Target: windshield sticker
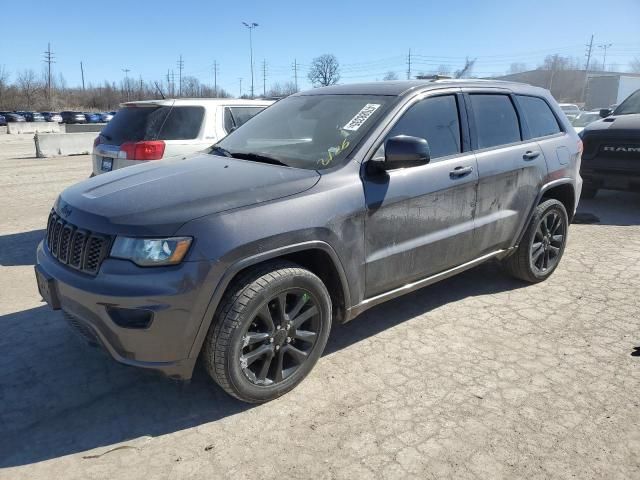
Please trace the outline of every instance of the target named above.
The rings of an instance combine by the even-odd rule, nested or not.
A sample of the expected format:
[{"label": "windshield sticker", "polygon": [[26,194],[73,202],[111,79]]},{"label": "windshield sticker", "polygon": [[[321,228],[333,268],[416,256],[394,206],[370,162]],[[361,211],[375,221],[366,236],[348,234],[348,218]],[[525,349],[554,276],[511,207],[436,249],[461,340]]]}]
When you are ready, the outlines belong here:
[{"label": "windshield sticker", "polygon": [[335,158],[337,156],[349,147],[350,142],[345,138],[339,146],[335,147],[330,147],[328,150],[328,157],[320,159],[318,163],[323,166],[328,166]]},{"label": "windshield sticker", "polygon": [[365,122],[382,104],[374,104],[370,103],[365,105],[343,128],[343,130],[353,131],[357,131]]}]

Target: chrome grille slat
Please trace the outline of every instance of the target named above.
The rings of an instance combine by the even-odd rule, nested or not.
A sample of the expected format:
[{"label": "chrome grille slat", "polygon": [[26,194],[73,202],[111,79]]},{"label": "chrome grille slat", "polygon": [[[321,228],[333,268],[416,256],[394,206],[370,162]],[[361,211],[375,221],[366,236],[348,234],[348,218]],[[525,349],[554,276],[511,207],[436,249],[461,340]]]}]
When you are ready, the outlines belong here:
[{"label": "chrome grille slat", "polygon": [[80,271],[93,275],[97,274],[102,262],[107,255],[111,241],[111,237],[79,229],[74,225],[61,219],[53,210],[47,222],[46,244],[52,256],[62,263]]}]

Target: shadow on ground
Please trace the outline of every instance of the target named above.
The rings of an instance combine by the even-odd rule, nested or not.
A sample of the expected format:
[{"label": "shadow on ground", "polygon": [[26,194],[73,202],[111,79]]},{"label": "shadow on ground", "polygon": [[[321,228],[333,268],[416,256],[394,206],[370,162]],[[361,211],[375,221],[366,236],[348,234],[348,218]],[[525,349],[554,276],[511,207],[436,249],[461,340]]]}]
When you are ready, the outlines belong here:
[{"label": "shadow on ground", "polygon": [[[180,384],[148,372],[116,364],[103,353],[80,342],[58,314],[45,306],[0,317],[0,352],[0,396],[2,403],[0,416],[0,468],[23,465],[123,442],[130,442],[142,436],[158,436],[211,422],[247,410],[251,406],[232,399],[211,381],[203,370],[197,367],[191,384]],[[448,303],[474,296],[519,288],[523,285],[503,275],[494,264],[488,264],[448,280],[386,303],[367,312],[349,324],[334,328],[325,354],[331,354],[396,325]],[[487,275],[491,275],[496,281],[486,282]]]},{"label": "shadow on ground", "polygon": [[640,194],[631,192],[622,192],[607,190],[600,190],[594,199],[581,199],[573,223],[577,224],[614,225],[623,226],[640,225]]},{"label": "shadow on ground", "polygon": [[40,229],[27,232],[5,235],[0,236],[0,266],[15,266],[34,265],[36,260],[36,249],[38,244],[45,236],[46,230]]}]

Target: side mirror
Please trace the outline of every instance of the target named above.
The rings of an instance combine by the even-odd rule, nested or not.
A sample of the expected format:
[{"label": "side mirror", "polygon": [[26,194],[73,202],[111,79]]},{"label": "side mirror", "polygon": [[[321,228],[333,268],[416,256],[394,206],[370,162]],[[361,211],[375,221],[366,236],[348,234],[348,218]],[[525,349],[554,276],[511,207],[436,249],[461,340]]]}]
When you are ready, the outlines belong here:
[{"label": "side mirror", "polygon": [[609,108],[603,108],[605,109],[600,109],[599,114],[601,118],[605,118],[611,115],[612,114],[612,110]]},{"label": "side mirror", "polygon": [[399,168],[405,168],[423,165],[429,163],[430,159],[430,149],[426,139],[412,136],[400,135],[388,139],[385,143],[385,157],[383,167],[385,170],[389,170]]}]

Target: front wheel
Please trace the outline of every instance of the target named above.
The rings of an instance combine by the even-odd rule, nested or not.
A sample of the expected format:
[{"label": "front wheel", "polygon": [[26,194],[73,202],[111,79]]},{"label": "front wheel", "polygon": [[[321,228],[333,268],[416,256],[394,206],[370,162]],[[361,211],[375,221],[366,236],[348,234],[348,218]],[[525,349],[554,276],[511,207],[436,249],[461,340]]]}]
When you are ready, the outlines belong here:
[{"label": "front wheel", "polygon": [[275,262],[248,271],[231,285],[219,307],[204,344],[202,354],[203,362],[209,374],[227,393],[243,401],[251,403],[261,403],[277,398],[297,386],[311,370],[324,350],[331,326],[331,299],[323,282],[313,273],[291,262]]},{"label": "front wheel", "polygon": [[569,221],[565,207],[559,200],[549,199],[538,205],[522,240],[514,253],[503,261],[506,270],[515,277],[531,283],[541,282],[550,276],[557,267],[563,254],[566,245]]}]

